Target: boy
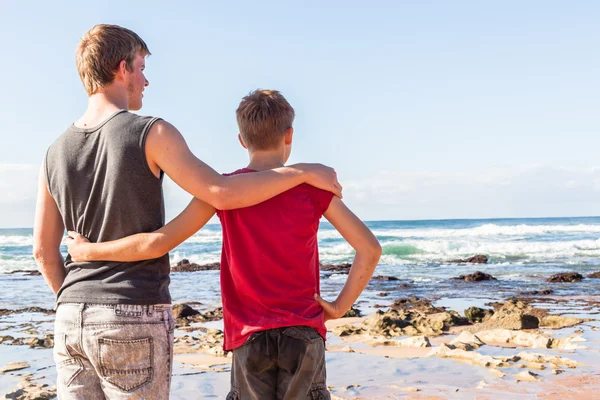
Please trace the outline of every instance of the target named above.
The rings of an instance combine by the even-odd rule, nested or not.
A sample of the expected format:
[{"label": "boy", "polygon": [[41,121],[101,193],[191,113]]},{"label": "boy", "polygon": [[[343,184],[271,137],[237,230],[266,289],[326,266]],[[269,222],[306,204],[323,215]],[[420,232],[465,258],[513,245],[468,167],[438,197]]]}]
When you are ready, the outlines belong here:
[{"label": "boy", "polygon": [[33,255],[49,287],[56,295],[55,341],[54,354],[57,370],[57,392],[60,399],[164,399],[168,397],[172,366],[173,326],[170,304],[169,279],[170,267],[168,254],[145,261],[80,263],[61,256],[60,245],[65,229],[82,233],[95,242],[106,242],[138,233],[155,231],[164,225],[164,203],[162,183],[164,173],[190,194],[221,209],[230,209],[254,205],[301,183],[309,183],[341,195],[341,190],[333,170],[322,166],[305,164],[252,174],[224,177],[192,154],[180,132],[166,121],[129,112],[142,109],[144,90],[150,85],[145,76],[146,57],[150,54],[147,44],[134,31],[115,25],[100,24],[88,31],[80,41],[76,53],[77,69],[88,96],[86,110],[48,149],[40,171],[33,238]]},{"label": "boy", "polygon": [[[221,281],[225,334],[224,349],[233,351],[230,399],[279,399],[330,398],[325,383],[324,341],[326,334],[325,321],[343,316],[367,285],[381,254],[381,247],[372,233],[340,200],[328,192],[306,185],[300,185],[258,205],[235,210],[217,211],[223,230],[223,246],[221,266]],[[243,98],[236,112],[242,146],[249,150],[250,162],[246,168],[236,171],[232,175],[247,174],[283,166],[289,157],[292,146],[294,110],[279,92],[272,90],[257,90]],[[81,236],[70,232],[69,251],[74,259],[126,260],[157,257],[175,247],[207,222],[216,210],[204,203],[193,201],[180,216],[155,233],[135,235],[118,241],[99,244],[87,244]],[[317,233],[320,217],[324,215],[357,252],[346,283],[335,302],[327,302],[319,297],[319,263],[317,243]]]}]

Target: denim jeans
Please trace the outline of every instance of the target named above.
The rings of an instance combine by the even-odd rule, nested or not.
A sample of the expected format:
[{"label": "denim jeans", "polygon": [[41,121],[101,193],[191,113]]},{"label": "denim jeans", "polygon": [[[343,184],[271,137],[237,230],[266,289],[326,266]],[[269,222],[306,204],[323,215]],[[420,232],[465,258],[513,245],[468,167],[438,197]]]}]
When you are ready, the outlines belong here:
[{"label": "denim jeans", "polygon": [[284,400],[308,399],[315,400],[330,400],[330,395],[326,387],[325,348],[323,339],[315,329],[302,326],[293,326],[262,331],[252,334],[245,344],[233,350],[233,356],[231,378],[231,390],[227,396],[228,400],[248,399],[257,400],[271,399]]},{"label": "denim jeans", "polygon": [[124,399],[167,400],[169,396],[172,367],[174,323],[169,305],[131,305],[68,303],[60,303],[56,311],[54,357],[57,369],[57,393],[60,400],[83,399],[87,400]]}]

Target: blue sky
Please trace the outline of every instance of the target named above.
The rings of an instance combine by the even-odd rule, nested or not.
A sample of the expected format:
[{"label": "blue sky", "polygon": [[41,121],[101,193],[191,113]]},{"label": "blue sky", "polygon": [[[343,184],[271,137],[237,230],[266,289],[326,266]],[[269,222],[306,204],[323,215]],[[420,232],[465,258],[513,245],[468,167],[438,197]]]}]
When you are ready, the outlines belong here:
[{"label": "blue sky", "polygon": [[[297,111],[295,142],[291,162],[320,162],[336,167],[346,190],[345,199],[363,220],[597,215],[600,198],[600,112],[600,52],[600,5],[596,2],[523,1],[485,2],[472,1],[366,2],[353,1],[255,2],[195,2],[121,1],[48,3],[5,1],[0,6],[0,105],[3,111],[0,153],[0,227],[28,227],[32,225],[37,169],[46,149],[85,109],[86,96],[75,69],[74,52],[81,35],[96,23],[114,23],[133,29],[144,38],[153,54],[147,61],[147,75],[150,81],[140,113],[161,116],[180,128],[195,154],[223,173],[245,165],[247,157],[237,142],[234,111],[242,95],[258,87],[280,89]],[[167,182],[166,187],[168,215],[173,216],[190,198]]]}]

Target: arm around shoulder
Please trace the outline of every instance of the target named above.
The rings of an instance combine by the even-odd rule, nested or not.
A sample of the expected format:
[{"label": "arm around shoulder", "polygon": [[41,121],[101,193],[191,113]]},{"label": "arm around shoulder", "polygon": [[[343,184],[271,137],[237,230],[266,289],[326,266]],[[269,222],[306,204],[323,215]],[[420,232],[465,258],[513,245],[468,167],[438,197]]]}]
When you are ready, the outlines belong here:
[{"label": "arm around shoulder", "polygon": [[224,176],[218,173],[205,163],[200,160],[192,153],[180,132],[172,125],[165,121],[159,120],[152,125],[148,134],[145,147],[146,158],[151,169],[156,173],[160,170],[164,171],[173,181],[193,196],[219,209],[224,210],[251,206],[271,198],[293,187],[306,182],[315,186],[332,192],[341,197],[341,187],[337,181],[337,175],[333,169],[317,164],[301,164],[248,174],[243,174],[232,176]]}]

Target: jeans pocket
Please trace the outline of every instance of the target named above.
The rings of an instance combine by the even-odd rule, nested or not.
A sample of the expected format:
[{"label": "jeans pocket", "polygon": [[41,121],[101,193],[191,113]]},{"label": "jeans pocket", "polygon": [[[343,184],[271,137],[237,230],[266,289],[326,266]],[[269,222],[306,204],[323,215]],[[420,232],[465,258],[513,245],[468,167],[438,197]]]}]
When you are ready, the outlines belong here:
[{"label": "jeans pocket", "polygon": [[139,388],[152,380],[153,372],[153,342],[152,338],[129,339],[118,339],[98,338],[99,363],[102,377],[108,382],[125,392],[131,392]]},{"label": "jeans pocket", "polygon": [[293,326],[289,327],[282,331],[282,334],[293,338],[301,340],[307,343],[312,343],[322,339],[321,335],[313,328],[302,326]]},{"label": "jeans pocket", "polygon": [[56,365],[57,373],[57,378],[67,387],[69,387],[80,373],[82,372],[84,368],[82,363],[80,359],[74,358],[70,358],[60,362]]}]

